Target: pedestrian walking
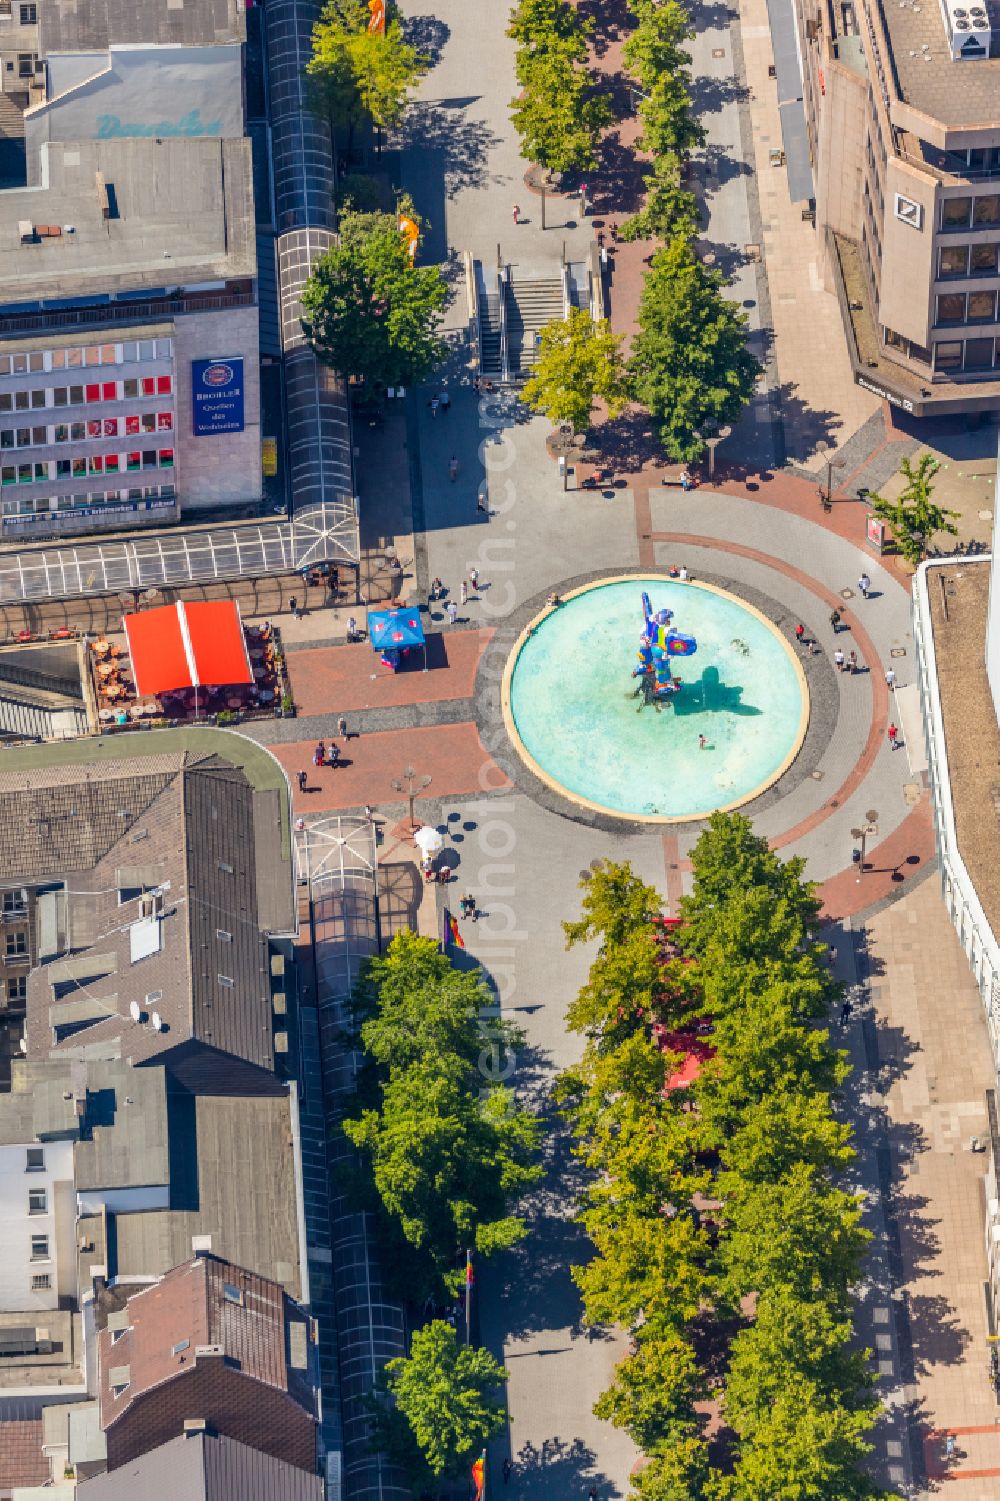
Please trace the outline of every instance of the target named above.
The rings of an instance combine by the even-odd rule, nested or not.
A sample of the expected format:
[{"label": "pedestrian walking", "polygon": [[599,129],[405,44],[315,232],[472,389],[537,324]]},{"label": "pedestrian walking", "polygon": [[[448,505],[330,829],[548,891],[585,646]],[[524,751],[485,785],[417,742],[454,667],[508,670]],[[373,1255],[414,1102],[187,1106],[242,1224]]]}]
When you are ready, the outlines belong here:
[{"label": "pedestrian walking", "polygon": [[298,617],[298,603],[296,595],[289,596],[288,604],[290,613],[296,618]]},{"label": "pedestrian walking", "polygon": [[443,414],[447,415],[450,409],[450,395],[447,390],[442,390],[439,397],[439,401],[440,409]]},{"label": "pedestrian walking", "polygon": [[687,581],[689,577],[689,574],[685,564],[681,564],[678,571],[678,577],[680,581]]},{"label": "pedestrian walking", "polygon": [[473,591],[478,591],[479,585],[479,576],[478,569],[474,566],[469,569],[469,582],[470,586]]},{"label": "pedestrian walking", "polygon": [[842,616],[838,609],[834,608],[829,618],[831,628],[834,634],[838,634],[841,626]]},{"label": "pedestrian walking", "polygon": [[798,643],[803,645],[805,638],[805,629],[803,623],[798,623],[795,627],[795,635]]},{"label": "pedestrian walking", "polygon": [[443,593],[443,583],[440,577],[435,576],[431,583],[429,594],[430,601],[433,602],[440,598]]},{"label": "pedestrian walking", "polygon": [[888,739],[891,748],[894,752],[897,747],[901,743],[899,739],[899,731],[895,723],[890,723],[887,731]]},{"label": "pedestrian walking", "polygon": [[834,661],[838,671],[842,672],[845,664],[845,656],[842,650],[838,648],[834,653]]},{"label": "pedestrian walking", "polygon": [[514,225],[518,225],[520,221],[520,209],[519,205],[515,203],[512,210],[513,220]]},{"label": "pedestrian walking", "polygon": [[449,460],[448,467],[449,478],[453,483],[457,480],[459,469],[459,465],[457,457],[453,455]]},{"label": "pedestrian walking", "polygon": [[432,396],[429,402],[429,406],[432,418],[436,418],[440,404],[440,397],[436,394]]},{"label": "pedestrian walking", "polygon": [[840,1020],[842,1025],[846,1025],[850,1018],[852,1013],[852,1005],[849,999],[845,999],[842,1004],[841,1009]]},{"label": "pedestrian walking", "polygon": [[345,741],[349,739],[348,724],[345,716],[339,716],[337,724],[337,729],[338,733]]},{"label": "pedestrian walking", "polygon": [[487,516],[489,515],[487,497],[485,493],[480,492],[477,499],[477,511]]},{"label": "pedestrian walking", "polygon": [[871,581],[867,573],[862,573],[858,581],[858,588],[863,598],[868,599],[871,586]]},{"label": "pedestrian walking", "polygon": [[895,689],[897,681],[895,671],[890,667],[885,672],[885,679],[886,685],[890,692]]},{"label": "pedestrian walking", "polygon": [[326,754],[324,742],[322,740],[317,743],[314,751],[313,760],[314,765],[318,767],[322,767],[325,761]]},{"label": "pedestrian walking", "polygon": [[580,205],[580,211],[581,217],[586,216],[588,203],[587,194],[587,183],[581,183],[579,191]]},{"label": "pedestrian walking", "polygon": [[364,810],[364,817],[369,822],[373,822],[375,811],[373,806],[366,804]]},{"label": "pedestrian walking", "polygon": [[858,670],[859,666],[856,653],[853,649],[849,654],[848,661],[848,670],[853,676]]},{"label": "pedestrian walking", "polygon": [[327,759],[327,764],[331,769],[336,769],[339,763],[341,754],[339,745],[335,742],[332,742],[329,748]]},{"label": "pedestrian walking", "polygon": [[300,770],[297,775],[299,792],[305,792],[307,788],[307,774],[305,770]]},{"label": "pedestrian walking", "polygon": [[505,1457],[503,1461],[502,1468],[503,1481],[505,1485],[509,1482],[512,1471],[512,1464],[509,1457]]},{"label": "pedestrian walking", "polygon": [[355,617],[349,616],[347,623],[347,639],[348,643],[354,643],[358,638],[357,622]]},{"label": "pedestrian walking", "polygon": [[691,478],[686,468],[682,468],[680,475],[680,484],[683,492],[688,492],[692,489],[692,484]]},{"label": "pedestrian walking", "polygon": [[467,582],[463,580],[460,587],[460,604],[464,607],[468,601],[468,587]]},{"label": "pedestrian walking", "polygon": [[449,623],[452,627],[456,623],[458,615],[458,606],[454,601],[450,601],[446,607]]},{"label": "pedestrian walking", "polygon": [[708,743],[704,734],[699,734],[698,739],[699,749],[702,750],[706,749]]}]

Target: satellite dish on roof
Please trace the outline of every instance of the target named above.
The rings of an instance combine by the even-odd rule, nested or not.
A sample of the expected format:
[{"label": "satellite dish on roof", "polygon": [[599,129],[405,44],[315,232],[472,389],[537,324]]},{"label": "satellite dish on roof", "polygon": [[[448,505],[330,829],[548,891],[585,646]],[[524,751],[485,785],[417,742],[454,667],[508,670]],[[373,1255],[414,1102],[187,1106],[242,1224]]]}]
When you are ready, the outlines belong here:
[{"label": "satellite dish on roof", "polygon": [[129,1013],[133,1022],[139,1023],[141,1021],[142,1013],[138,1003],[134,999],[129,1006]]},{"label": "satellite dish on roof", "polygon": [[153,1011],[150,1018],[153,1029],[159,1032],[163,1030],[163,1022],[161,1016],[157,1011]]}]

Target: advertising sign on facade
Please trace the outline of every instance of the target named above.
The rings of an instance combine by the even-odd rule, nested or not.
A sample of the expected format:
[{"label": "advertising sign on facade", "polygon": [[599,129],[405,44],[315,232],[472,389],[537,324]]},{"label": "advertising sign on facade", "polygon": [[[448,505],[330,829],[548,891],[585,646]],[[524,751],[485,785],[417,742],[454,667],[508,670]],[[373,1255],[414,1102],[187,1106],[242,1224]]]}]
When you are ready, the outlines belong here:
[{"label": "advertising sign on facade", "polygon": [[264,436],[262,440],[262,472],[265,477],[276,477],[278,470],[278,461],[277,442],[276,438]]},{"label": "advertising sign on facade", "polygon": [[867,519],[866,532],[868,544],[880,555],[883,553],[885,540],[885,523],[875,516],[869,515]]},{"label": "advertising sign on facade", "polygon": [[244,431],[243,357],[227,358],[201,359],[192,361],[193,433],[198,436],[240,432]]}]

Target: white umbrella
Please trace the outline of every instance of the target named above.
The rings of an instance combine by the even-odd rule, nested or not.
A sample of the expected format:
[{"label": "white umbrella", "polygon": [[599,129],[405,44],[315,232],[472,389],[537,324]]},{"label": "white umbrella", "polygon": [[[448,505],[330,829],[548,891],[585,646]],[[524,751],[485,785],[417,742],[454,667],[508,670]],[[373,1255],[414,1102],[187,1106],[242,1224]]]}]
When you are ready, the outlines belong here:
[{"label": "white umbrella", "polygon": [[422,826],[413,836],[414,842],[420,850],[424,858],[429,860],[442,851],[444,844],[444,839],[438,830],[430,826]]}]

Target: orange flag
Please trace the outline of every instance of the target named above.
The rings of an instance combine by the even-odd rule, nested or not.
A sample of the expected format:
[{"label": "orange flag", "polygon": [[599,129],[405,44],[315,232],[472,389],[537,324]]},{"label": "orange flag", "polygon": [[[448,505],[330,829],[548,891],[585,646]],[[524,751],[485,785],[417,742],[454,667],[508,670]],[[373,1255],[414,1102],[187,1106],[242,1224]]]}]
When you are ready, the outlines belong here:
[{"label": "orange flag", "polygon": [[482,1501],[485,1493],[485,1470],[486,1458],[485,1452],[472,1464],[472,1476],[475,1487],[475,1501]]},{"label": "orange flag", "polygon": [[368,30],[373,33],[384,35],[386,27],[386,11],[385,0],[368,0],[370,13],[370,18]]}]

